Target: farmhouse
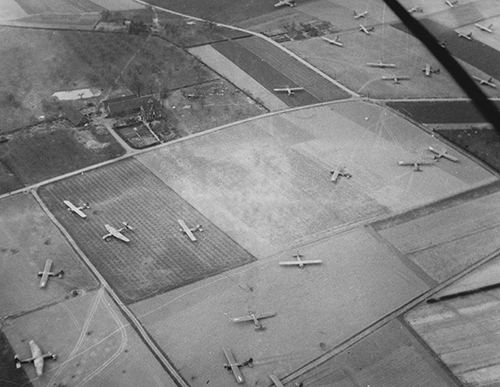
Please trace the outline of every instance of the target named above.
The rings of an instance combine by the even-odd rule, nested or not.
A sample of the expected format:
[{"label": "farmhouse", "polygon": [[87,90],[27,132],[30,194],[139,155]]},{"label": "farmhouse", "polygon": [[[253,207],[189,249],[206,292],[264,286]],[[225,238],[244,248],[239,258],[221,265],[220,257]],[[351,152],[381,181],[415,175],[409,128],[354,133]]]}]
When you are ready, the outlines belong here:
[{"label": "farmhouse", "polygon": [[156,120],[162,118],[162,111],[160,101],[151,95],[146,96],[127,96],[110,99],[103,101],[104,107],[108,116],[115,117],[143,112],[144,118],[148,121]]}]

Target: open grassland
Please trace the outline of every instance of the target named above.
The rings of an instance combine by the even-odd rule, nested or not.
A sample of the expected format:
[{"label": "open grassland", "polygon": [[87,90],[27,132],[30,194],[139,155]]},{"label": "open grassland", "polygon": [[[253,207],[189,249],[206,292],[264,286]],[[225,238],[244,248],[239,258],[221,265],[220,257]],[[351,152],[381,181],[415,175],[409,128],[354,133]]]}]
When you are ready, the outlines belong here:
[{"label": "open grassland", "polygon": [[[3,165],[21,182],[25,185],[31,184],[119,156],[125,152],[105,128],[90,125],[79,129],[72,126],[67,120],[62,119],[55,121],[50,121],[16,131],[8,135],[9,141],[0,144],[0,159]],[[8,187],[1,186],[0,193],[8,192]]]},{"label": "open grassland", "polygon": [[[435,69],[440,67],[432,56],[420,42],[408,34],[388,25],[376,26],[372,35],[368,36],[357,29],[336,34],[343,43],[345,47],[339,47],[331,45],[319,38],[284,43],[285,46],[344,85],[361,95],[376,98],[463,97],[464,93],[442,67],[439,74],[434,74],[430,77],[426,77],[422,70],[428,63]],[[396,64],[396,68],[388,68],[384,69],[366,66],[368,62],[380,62]],[[391,80],[383,80],[382,76],[396,76],[409,76],[410,80],[403,80],[397,85]],[[484,78],[489,76],[473,67],[463,63],[465,67],[470,73]],[[491,96],[500,96],[499,92],[493,89],[487,93]]]},{"label": "open grassland", "polygon": [[[137,161],[130,159],[43,187],[40,192],[42,198],[89,258],[125,302],[137,301],[253,261],[253,257],[244,250]],[[102,236],[106,234],[105,223],[118,228],[124,220],[136,229],[126,234],[132,240],[128,244],[114,239],[108,242],[102,241]],[[91,207],[86,220],[79,219],[67,211],[62,203],[65,199],[77,202],[84,201],[89,202]],[[183,219],[191,228],[200,223],[205,231],[196,235],[199,240],[193,244],[179,229],[178,219]]]},{"label": "open grassland", "polygon": [[25,29],[4,28],[0,28],[3,39],[0,48],[0,76],[2,80],[2,88],[0,92],[0,113],[4,119],[0,124],[0,132],[8,131],[34,122],[36,117],[47,114],[52,104],[50,97],[55,91],[92,87],[104,90],[104,98],[112,89],[125,86],[137,94],[145,94],[177,88],[198,83],[217,78],[215,74],[186,52],[157,37],[136,36],[124,34],[113,34],[67,31],[44,31]]},{"label": "open grassland", "polygon": [[140,9],[144,7],[144,6],[138,3],[133,0],[92,0],[92,2],[110,11],[131,10]]},{"label": "open grassland", "polygon": [[[462,386],[496,386],[500,384],[500,360],[498,350],[500,341],[497,333],[500,329],[500,293],[499,289],[494,289],[435,303],[421,305],[406,314],[405,318],[412,328],[459,380]],[[467,282],[467,276],[463,279]]]},{"label": "open grassland", "polygon": [[[305,386],[355,387],[355,385],[428,387],[429,386],[457,386],[453,380],[446,371],[429,353],[407,328],[395,319],[340,354],[332,358],[293,381],[297,383],[303,382]],[[351,384],[354,379],[357,384]]]},{"label": "open grassland", "polygon": [[378,226],[378,232],[406,257],[417,265],[430,277],[439,282],[443,281],[459,273],[470,265],[483,259],[500,249],[500,240],[497,236],[500,229],[500,194],[495,193],[467,201],[463,203],[408,220],[396,225]]},{"label": "open grassland", "polygon": [[[84,265],[80,262],[78,257],[32,196],[28,194],[18,194],[0,200],[0,227],[1,231],[0,240],[0,319],[26,312],[61,300],[70,296],[70,292],[75,289],[84,292],[97,286],[97,282]],[[53,259],[53,271],[64,270],[65,274],[63,278],[50,278],[45,290],[39,288],[40,278],[36,275],[43,270],[46,259]]]},{"label": "open grassland", "polygon": [[227,79],[233,84],[250,95],[271,111],[280,110],[287,108],[286,104],[270,91],[226,57],[216,50],[210,45],[191,48],[189,51],[203,62]]},{"label": "open grassland", "polygon": [[[490,33],[481,30],[474,25],[476,23],[472,23],[465,26],[462,26],[456,29],[456,31],[467,34],[467,33],[472,32],[475,40],[484,44],[492,48],[497,51],[500,51],[500,36],[496,33]],[[493,17],[490,13],[490,15],[485,15],[485,17],[479,21],[478,20],[477,24],[487,27],[491,26],[491,30],[496,32],[500,30],[500,16]],[[498,13],[500,14],[500,7],[499,5]]]},{"label": "open grassland", "polygon": [[472,128],[470,129],[452,129],[448,130],[444,129],[438,131],[442,136],[457,146],[468,152],[484,162],[500,173],[500,135],[498,130],[490,129],[482,129]]},{"label": "open grassland", "polygon": [[[461,101],[407,101],[387,102],[386,105],[398,111],[419,123],[428,124],[435,124],[429,126],[437,126],[440,124],[450,124],[451,127],[457,124],[469,124],[469,126],[476,124],[483,124],[487,122],[479,111],[472,102],[463,100]],[[491,101],[500,109],[500,101]],[[442,133],[448,133],[446,130]]]},{"label": "open grassland", "polygon": [[[254,358],[254,368],[241,368],[249,386],[269,386],[269,373],[282,377],[315,358],[322,355],[427,289],[427,285],[407,267],[385,246],[363,229],[355,229],[299,248],[305,259],[323,259],[323,265],[304,268],[278,266],[279,261],[292,259],[295,250],[290,249],[283,253],[209,279],[133,304],[131,308],[159,344],[166,352],[183,377],[193,386],[225,386],[234,383],[234,377],[221,366],[225,363],[222,347],[231,348],[238,361]],[[251,323],[235,324],[229,318],[244,315],[249,311],[277,313],[275,317],[261,321],[266,329],[257,333]]]},{"label": "open grassland", "polygon": [[[430,19],[422,19],[421,21],[424,25],[435,37],[439,41],[445,43],[447,50],[457,58],[466,63],[465,69],[472,75],[478,76],[483,79],[488,79],[490,76],[497,80],[500,79],[500,70],[496,64],[500,61],[500,52],[495,49],[475,39],[470,40],[460,37],[455,30]],[[496,89],[489,90],[489,86],[483,89],[489,95],[499,95]],[[395,27],[406,32],[406,27],[398,23]],[[469,27],[466,32],[471,32]],[[500,11],[500,4],[497,4]]]},{"label": "open grassland", "polygon": [[[218,0],[207,2],[203,0],[183,1],[185,0],[148,0],[147,3],[186,14],[213,21],[229,24],[236,24],[241,21],[268,13],[274,12],[278,15],[287,11],[288,6],[280,9],[274,7],[275,2],[267,0]],[[302,0],[303,3],[311,0]]]},{"label": "open grassland", "polygon": [[237,42],[229,41],[213,44],[213,46],[216,50],[258,82],[271,92],[275,93],[276,97],[291,107],[313,104],[319,101],[308,89],[289,95],[285,92],[274,92],[273,88],[296,87],[303,87],[297,83],[297,79],[285,75],[277,69],[257,55],[248,50]]},{"label": "open grassland", "polygon": [[237,41],[240,45],[258,57],[262,61],[266,62],[272,67],[304,88],[319,101],[327,101],[348,98],[349,94],[327,81],[320,75],[294,58],[290,57],[290,55],[269,42],[263,39],[256,37],[250,37]]},{"label": "open grassland", "polygon": [[50,13],[71,13],[94,12],[99,12],[105,10],[90,0],[16,0],[19,5],[23,8],[25,12],[29,14]]},{"label": "open grassland", "polygon": [[168,111],[167,115],[167,119],[176,130],[177,136],[183,136],[199,132],[254,116],[266,113],[267,109],[246,95],[230,83],[223,79],[220,79],[184,88],[171,92],[165,100],[165,107]]},{"label": "open grassland", "polygon": [[46,13],[32,15],[18,19],[3,23],[4,25],[11,26],[32,28],[49,29],[76,30],[91,31],[94,29],[94,25],[101,19],[100,13],[94,12],[93,13],[75,14]]},{"label": "open grassland", "polygon": [[[102,287],[101,289],[51,306],[8,321],[4,328],[4,332],[14,351],[24,358],[29,356],[28,340],[34,339],[43,351],[50,351],[58,355],[57,360],[46,360],[44,376],[36,377],[32,365],[24,365],[23,368],[31,379],[33,386],[67,386],[71,385],[118,386],[130,387],[156,385],[161,382],[161,386],[172,387],[176,385],[138,336],[136,332],[121,315]],[[10,358],[8,363],[0,366],[15,368]]]},{"label": "open grassland", "polygon": [[452,29],[480,21],[488,17],[498,16],[500,12],[500,4],[495,0],[467,0],[465,1],[459,1],[454,8],[447,7],[441,12],[437,12],[427,17],[430,20]]},{"label": "open grassland", "polygon": [[14,19],[26,16],[27,14],[19,5],[16,1],[17,0],[4,0],[1,7],[0,8],[0,20],[3,21],[7,20]]},{"label": "open grassland", "polygon": [[[289,106],[300,106],[322,101],[327,101],[341,99],[349,97],[348,93],[342,90],[309,68],[274,45],[258,37],[241,38],[236,42],[230,41],[213,44],[214,48],[248,74]],[[276,88],[288,87],[303,87],[305,91],[300,91],[290,95],[285,92],[278,93],[273,90]]]},{"label": "open grassland", "polygon": [[[411,167],[397,166],[398,161],[433,157],[427,149],[429,145],[444,148],[437,140],[404,119],[377,105],[357,102],[343,102],[321,107],[307,108],[258,119],[167,146],[138,156],[143,163],[185,199],[256,256],[262,257],[292,246],[300,239],[343,226],[422,205],[495,180],[492,174],[465,157],[460,156],[460,163],[441,161],[427,168],[421,173],[414,173]],[[330,182],[330,171],[341,164],[354,176],[350,179],[340,179],[337,184]]]}]

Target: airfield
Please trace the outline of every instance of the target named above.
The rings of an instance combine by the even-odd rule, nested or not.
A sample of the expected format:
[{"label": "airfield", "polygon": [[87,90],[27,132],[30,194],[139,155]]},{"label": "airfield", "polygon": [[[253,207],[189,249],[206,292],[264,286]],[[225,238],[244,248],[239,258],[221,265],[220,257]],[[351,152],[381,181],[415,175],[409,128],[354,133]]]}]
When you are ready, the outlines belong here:
[{"label": "airfield", "polygon": [[[312,359],[321,357],[466,267],[482,259],[481,255],[466,261],[448,276],[436,275],[432,265],[440,265],[428,257],[422,261],[392,242],[393,225],[367,227],[374,221],[393,217],[444,199],[494,184],[496,176],[469,158],[388,109],[371,103],[350,100],[273,114],[176,141],[157,149],[43,186],[37,190],[45,205],[154,339],[189,385],[227,385],[232,377],[220,365],[224,361],[221,346],[231,347],[238,359],[254,357],[254,368],[243,371],[249,384],[266,385],[268,373],[286,376]],[[461,158],[459,164],[441,160],[419,173],[397,165],[398,159],[428,157],[428,144],[447,149]],[[235,326],[228,319],[250,311],[276,311],[276,317],[265,321],[266,331],[256,333],[251,326]],[[127,234],[132,242],[103,241],[104,222],[117,225],[122,221],[128,221],[136,229]],[[297,250],[307,258],[323,259],[322,267],[282,268],[277,263],[289,259]],[[204,229],[194,244],[177,229],[179,217],[191,224],[202,224]],[[88,219],[79,219],[62,205],[63,198],[77,202],[89,201]],[[353,176],[333,184],[330,180],[330,170],[343,164]],[[423,358],[421,367],[435,367],[430,359]],[[476,232],[465,223],[462,235]]]},{"label": "airfield", "polygon": [[[381,0],[338,0],[300,1],[297,7],[274,8],[268,0],[234,1],[218,0],[209,6],[204,1],[150,0],[153,4],[205,20],[157,11],[166,28],[155,36],[137,36],[93,30],[105,10],[121,12],[149,23],[152,11],[131,0],[87,0],[82,2],[10,0],[0,14],[11,54],[16,37],[33,35],[53,22],[52,32],[42,31],[34,40],[50,48],[40,59],[63,54],[83,58],[82,63],[59,61],[43,78],[22,98],[32,104],[29,111],[17,104],[10,119],[25,124],[43,112],[37,100],[74,82],[80,87],[101,83],[107,93],[118,95],[128,87],[140,94],[154,83],[164,82],[170,92],[161,101],[177,134],[160,146],[139,150],[123,145],[111,128],[98,127],[96,139],[111,145],[102,155],[96,151],[95,130],[64,128],[70,141],[48,142],[46,156],[35,138],[22,142],[26,128],[11,133],[5,128],[10,158],[0,159],[7,166],[0,204],[0,264],[0,341],[6,344],[0,355],[0,384],[44,386],[236,386],[232,373],[224,369],[223,347],[231,350],[238,362],[253,358],[253,367],[241,367],[246,385],[271,387],[271,373],[288,386],[420,386],[493,385],[498,382],[497,325],[498,290],[457,300],[442,298],[482,286],[497,287],[500,184],[494,163],[480,160],[441,136],[435,125],[476,125],[476,114],[453,114],[464,107],[463,93],[444,70],[427,78],[421,70],[427,64],[437,65],[419,42],[405,31]],[[405,6],[421,6],[425,11],[414,15],[450,38],[449,47],[470,73],[487,79],[491,70],[470,54],[500,48],[498,35],[479,36],[469,54],[457,52],[467,45],[455,33],[470,30],[476,21],[497,26],[496,3],[462,0],[456,10],[434,0],[404,1]],[[45,373],[38,378],[30,364],[17,371],[11,361],[13,354],[28,358],[30,339],[59,357],[45,362]],[[46,289],[40,290],[37,274],[48,257],[54,260],[54,270],[64,269],[64,278],[50,278]],[[261,321],[265,329],[256,331],[252,323],[235,324],[229,319],[250,313],[273,312],[277,315]],[[119,228],[124,221],[134,228],[124,233],[131,241],[103,240],[106,224]],[[279,266],[298,253],[323,263],[302,268]],[[371,37],[360,32],[351,9],[370,12],[361,22],[376,29]],[[84,219],[66,209],[62,200],[91,204]],[[180,218],[191,227],[202,225],[194,243],[179,229]],[[411,79],[398,84],[381,80],[383,74],[409,75]],[[280,86],[301,86],[305,90],[289,95],[273,91]],[[380,61],[397,63],[397,69],[377,69],[365,64]],[[58,67],[65,74],[61,83],[46,87]],[[401,161],[428,161],[420,170],[397,164]],[[320,36],[339,37],[345,47],[329,46]],[[459,159],[434,158],[430,145]],[[351,175],[332,182],[332,171],[341,167]],[[19,58],[38,52],[35,43],[26,52],[14,51]],[[433,98],[441,98],[431,115],[425,112]],[[69,20],[53,12],[62,3]],[[78,154],[78,163],[64,163],[71,153]],[[121,40],[137,54],[131,57],[120,45]],[[96,57],[110,45],[108,59]],[[497,89],[485,89],[489,96],[499,97]],[[26,149],[43,158],[25,158]],[[235,24],[239,30],[207,21]],[[74,63],[77,75],[71,80],[70,64]],[[141,69],[139,80],[134,81],[132,72]],[[19,73],[8,76],[11,86]],[[3,58],[12,67],[14,57]]]}]

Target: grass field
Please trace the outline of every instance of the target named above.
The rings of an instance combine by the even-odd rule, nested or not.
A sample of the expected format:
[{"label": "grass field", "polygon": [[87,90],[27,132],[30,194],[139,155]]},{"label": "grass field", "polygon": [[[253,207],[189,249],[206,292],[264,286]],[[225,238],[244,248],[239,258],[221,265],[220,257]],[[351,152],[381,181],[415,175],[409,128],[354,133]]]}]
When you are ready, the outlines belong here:
[{"label": "grass field", "polygon": [[496,170],[500,172],[500,135],[497,130],[491,129],[452,129],[448,130],[442,129],[437,132],[452,143],[468,152],[484,162]]},{"label": "grass field", "polygon": [[254,116],[266,113],[267,109],[250,98],[230,83],[223,79],[216,80],[177,90],[171,93],[165,101],[165,106],[168,112],[166,118],[170,121],[170,125],[175,127],[178,136],[183,136],[199,132],[216,127]]},{"label": "grass field", "polygon": [[55,91],[68,90],[89,87],[104,89],[103,97],[107,96],[112,89],[125,86],[137,94],[145,94],[178,88],[218,78],[215,74],[186,52],[159,38],[121,34],[113,34],[67,31],[45,31],[0,27],[3,39],[0,45],[0,75],[3,80],[3,87],[0,93],[0,112],[4,118],[0,124],[0,132],[8,131],[34,122],[39,115],[47,115],[52,105],[50,97]]},{"label": "grass field", "polygon": [[412,328],[459,380],[462,385],[471,386],[495,386],[500,384],[499,368],[500,370],[500,360],[497,349],[500,343],[497,333],[500,328],[499,324],[500,318],[500,291],[496,289],[482,292],[433,304],[423,304],[406,314],[405,318]]},{"label": "grass field", "polygon": [[[61,222],[101,273],[126,303],[137,301],[253,261],[253,257],[238,245],[151,173],[148,169],[136,160],[130,159],[40,188],[40,195],[54,214]],[[115,240],[106,243],[101,237],[106,233],[104,224],[118,226],[125,220],[136,230],[128,234],[132,242],[128,244]],[[89,202],[91,207],[87,221],[82,221],[67,211],[62,203],[64,199]],[[177,219],[183,219],[190,227],[200,223],[205,231],[196,235],[200,240],[193,244],[179,230]]]},{"label": "grass field", "polygon": [[258,82],[226,57],[213,48],[210,44],[203,46],[191,48],[189,51],[219,74],[220,74],[232,83],[259,102],[271,111],[281,110],[289,107],[273,93]]},{"label": "grass field", "polygon": [[48,13],[52,12],[61,13],[71,13],[94,12],[99,12],[105,10],[90,0],[16,0],[19,5],[23,8],[25,12],[29,14]]},{"label": "grass field", "polygon": [[[22,359],[29,356],[28,340],[34,339],[43,351],[51,351],[59,356],[56,361],[50,360],[45,361],[44,374],[36,379],[33,365],[24,365],[23,368],[30,378],[34,386],[79,386],[83,385],[102,386],[118,386],[133,387],[141,385],[160,385],[170,387],[176,386],[168,375],[141,340],[135,331],[120,314],[102,288],[82,296],[24,315],[8,322],[4,328],[4,332],[14,350]],[[2,363],[0,368],[15,368],[11,358],[8,363]]]},{"label": "grass field", "polygon": [[452,29],[482,20],[485,18],[500,14],[500,8],[498,2],[494,0],[469,0],[467,1],[462,1],[456,4],[457,6],[452,8],[448,7],[442,12],[437,12],[432,15],[428,16],[428,19]]},{"label": "grass field", "polygon": [[446,386],[451,387],[456,385],[444,369],[400,322],[395,319],[342,353],[334,357],[295,380],[296,384],[302,382],[306,386],[354,387],[359,386],[406,386],[411,387]]},{"label": "grass field", "polygon": [[[496,50],[496,51],[500,51],[500,39],[497,34],[489,33],[485,31],[482,31],[476,27],[474,23],[466,26],[462,26],[456,29],[457,32],[467,33],[472,32],[475,40],[480,42]],[[500,28],[500,16],[491,17],[492,13],[478,22],[481,25],[487,27],[491,25],[492,31],[498,31]],[[496,12],[497,16],[500,12],[500,9]]]},{"label": "grass field", "polygon": [[[208,3],[203,0],[188,1],[180,0],[148,0],[147,3],[161,7],[212,21],[215,21],[227,24],[236,24],[241,21],[268,13],[274,12],[278,15],[287,11],[286,7],[279,9],[274,8],[272,1],[264,0],[218,0]],[[304,3],[311,0],[303,0],[302,3]]]},{"label": "grass field", "polygon": [[145,7],[138,3],[133,0],[92,0],[92,2],[102,7],[111,11],[128,10],[139,9]]},{"label": "grass field", "polygon": [[[0,200],[0,227],[3,231],[0,235],[0,319],[26,312],[70,297],[70,292],[75,289],[85,292],[97,286],[97,282],[87,269],[80,262],[79,258],[63,238],[59,231],[30,194],[19,194]],[[40,289],[37,273],[43,269],[45,261],[50,258],[54,263],[53,271],[65,270],[65,275],[62,279],[54,278],[50,279],[45,289]]]},{"label": "grass field", "polygon": [[378,232],[410,260],[416,264],[434,280],[441,282],[457,274],[474,263],[488,256],[500,248],[500,242],[496,236],[500,230],[499,212],[500,194],[494,193],[447,208],[386,228],[382,227]]},{"label": "grass field", "polygon": [[[325,101],[347,98],[348,94],[319,75],[269,42],[256,37],[249,37],[234,42],[230,41],[213,44],[214,48],[230,60],[289,106],[300,106]],[[302,86],[306,91],[298,92],[293,95],[287,95],[287,93],[276,93],[272,89],[288,86],[293,87]]]},{"label": "grass field", "polygon": [[27,27],[53,29],[76,30],[91,31],[94,29],[94,25],[99,21],[101,17],[99,13],[94,12],[92,13],[77,14],[79,13],[72,14],[46,13],[32,15],[11,21],[9,23],[5,22],[3,24],[22,27]]},{"label": "grass field", "polygon": [[[225,361],[221,347],[230,347],[239,362],[254,357],[254,368],[241,368],[248,385],[269,386],[269,373],[282,377],[334,347],[425,290],[427,286],[384,245],[361,228],[342,233],[301,247],[300,252],[307,259],[322,259],[324,264],[303,269],[280,267],[277,262],[290,259],[295,250],[289,249],[283,253],[209,279],[131,305],[132,309],[154,338],[167,353],[181,374],[193,387],[208,385],[221,386],[232,385],[235,378],[221,366]],[[278,313],[275,317],[263,321],[266,330],[256,332],[251,324],[233,324],[229,317],[245,315],[249,311]]]},{"label": "grass field", "polygon": [[[436,62],[432,56],[421,43],[411,36],[389,25],[376,26],[374,33],[368,36],[356,30],[339,33],[340,40],[344,43],[344,48],[330,45],[319,38],[282,43],[288,48],[344,85],[362,95],[375,98],[463,97],[464,93],[447,73]],[[384,69],[369,67],[365,63],[379,61],[396,64],[396,69]],[[427,63],[441,70],[439,74],[432,74],[432,77],[426,77],[422,71]],[[397,84],[390,80],[382,80],[383,76],[393,75],[403,75],[411,77]],[[464,63],[464,67],[472,74],[488,79],[488,75]],[[485,91],[491,96],[498,96],[500,92],[493,90]],[[334,39],[334,34],[329,37]]]},{"label": "grass field", "polygon": [[[472,75],[488,79],[490,76],[496,79],[500,79],[500,71],[496,65],[500,59],[500,52],[494,48],[474,39],[470,41],[466,39],[459,37],[455,30],[437,22],[431,19],[422,19],[421,21],[436,38],[438,40],[445,43],[448,50],[457,58],[473,67],[465,66],[466,70]],[[493,90],[493,95],[497,95],[498,91],[484,88],[489,96]],[[407,29],[400,24],[394,26],[404,31]],[[496,1],[497,8],[500,8]],[[466,32],[470,32],[470,27]]]},{"label": "grass field", "polygon": [[241,46],[254,54],[287,77],[291,79],[299,85],[303,87],[319,101],[327,101],[348,98],[349,94],[327,81],[321,76],[298,61],[285,52],[274,45],[258,37],[250,37],[237,41]]},{"label": "grass field", "polygon": [[[431,157],[427,149],[429,145],[444,148],[439,142],[402,118],[376,105],[357,102],[343,102],[315,108],[308,108],[255,120],[181,142],[138,156],[141,161],[173,189],[238,242],[259,258],[295,245],[300,240],[346,225],[419,206],[495,180],[494,176],[465,157],[460,156],[460,163],[454,164],[442,161],[420,173],[398,166],[398,160]],[[331,183],[329,171],[342,163],[354,177]]]},{"label": "grass field", "polygon": [[2,2],[2,6],[0,9],[0,20],[7,20],[14,19],[26,16],[27,14],[19,5],[15,0],[5,0]]},{"label": "grass field", "polygon": [[229,41],[225,41],[212,45],[219,53],[235,64],[269,91],[275,93],[275,96],[291,107],[313,104],[319,102],[317,98],[313,96],[308,89],[288,96],[287,93],[278,93],[273,91],[274,88],[293,87],[302,87],[294,77],[288,77],[257,55],[248,50],[237,42]]},{"label": "grass field", "polygon": [[19,179],[11,169],[0,159],[0,193],[10,192],[20,188],[24,185],[22,183]]},{"label": "grass field", "polygon": [[[487,122],[476,107],[469,101],[399,101],[397,102],[386,102],[386,105],[406,115],[410,118],[418,122],[425,124],[481,124]],[[491,101],[499,108],[500,108],[500,101]],[[443,133],[447,133],[445,130]]]},{"label": "grass field", "polygon": [[[106,129],[90,126],[78,129],[73,127],[67,120],[60,120],[43,123],[14,132],[8,135],[9,141],[0,144],[0,160],[25,186],[56,176],[122,155],[124,151]],[[7,192],[8,188],[0,187],[0,193]]]}]

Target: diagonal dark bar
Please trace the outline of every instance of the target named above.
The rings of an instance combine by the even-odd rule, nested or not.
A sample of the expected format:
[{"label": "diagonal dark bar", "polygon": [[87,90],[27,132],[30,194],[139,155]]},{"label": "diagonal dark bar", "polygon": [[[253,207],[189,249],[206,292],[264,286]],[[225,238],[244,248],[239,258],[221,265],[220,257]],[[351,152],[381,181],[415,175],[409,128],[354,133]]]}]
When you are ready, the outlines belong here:
[{"label": "diagonal dark bar", "polygon": [[496,131],[500,132],[500,114],[494,103],[491,102],[474,81],[449,52],[446,48],[442,47],[435,38],[419,21],[412,17],[402,5],[396,0],[383,0],[386,4],[400,19],[413,35],[419,39],[435,57],[446,69],[472,101],[475,106],[493,126]]}]

